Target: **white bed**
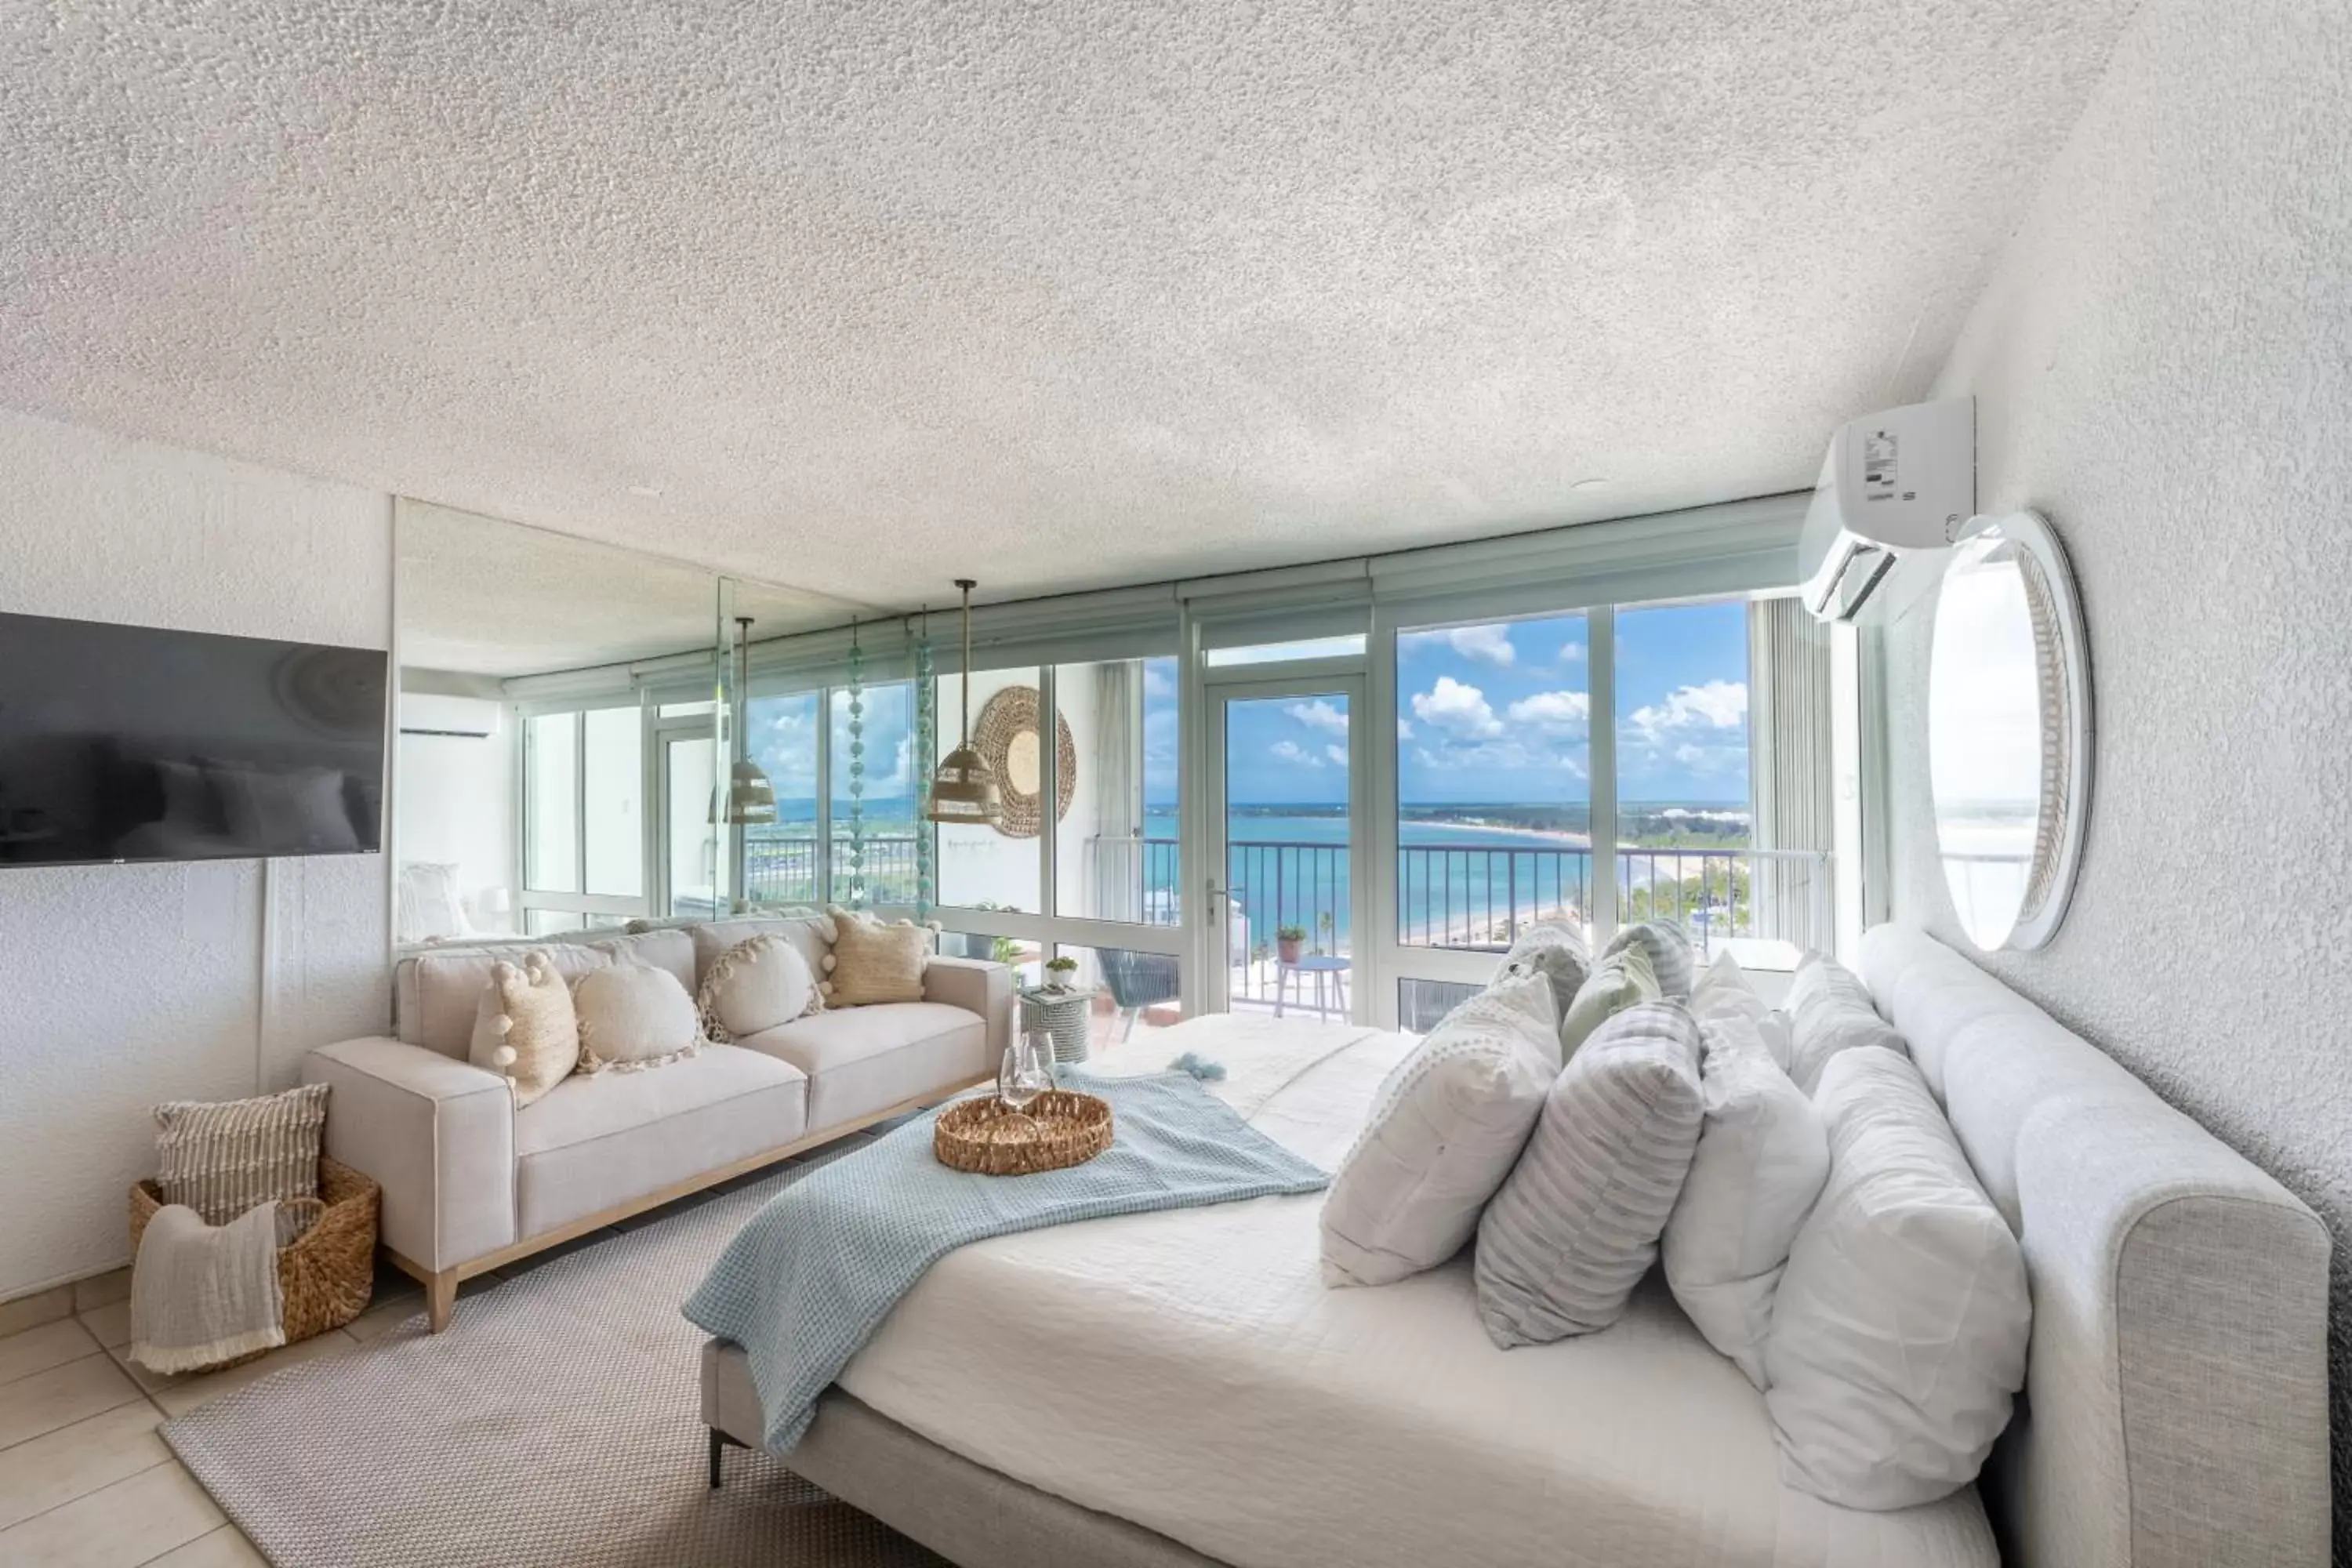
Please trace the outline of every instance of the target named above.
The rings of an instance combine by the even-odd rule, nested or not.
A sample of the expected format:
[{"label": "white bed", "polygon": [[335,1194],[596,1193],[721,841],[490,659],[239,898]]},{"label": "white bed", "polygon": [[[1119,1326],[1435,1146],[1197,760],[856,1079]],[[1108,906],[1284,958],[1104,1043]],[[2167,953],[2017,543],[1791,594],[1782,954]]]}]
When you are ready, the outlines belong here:
[{"label": "white bed", "polygon": [[[960,1249],[934,1267],[838,1380],[843,1391],[930,1441],[1069,1501],[1132,1521],[1237,1568],[1425,1568],[1432,1563],[1709,1563],[1979,1568],[1998,1559],[1974,1491],[1896,1515],[1852,1512],[1782,1487],[1762,1397],[1658,1289],[1645,1289],[1627,1321],[1596,1337],[1502,1352],[1475,1317],[1466,1261],[1379,1289],[1326,1289],[1318,1275],[1317,1195],[1130,1216],[1000,1238]],[[1233,1076],[1213,1086],[1274,1139],[1329,1169],[1346,1153],[1382,1078],[1412,1044],[1399,1035],[1219,1016],[1196,1020],[1101,1065],[1157,1070],[1184,1048],[1227,1065]],[[1350,1042],[1279,1087],[1255,1069],[1302,1034]],[[1008,1415],[1031,1435],[1016,1445],[1002,1440]]]},{"label": "white bed", "polygon": [[[837,1381],[843,1398],[785,1462],[962,1563],[1227,1563],[1234,1568],[1540,1563],[1566,1568],[1992,1564],[2004,1559],[2036,1568],[2326,1563],[2325,1236],[2306,1208],[1997,983],[1916,933],[1878,934],[1869,978],[1914,1047],[1994,1199],[2021,1229],[2037,1300],[2029,1404],[1995,1457],[1991,1521],[1974,1487],[1927,1508],[1877,1514],[1842,1510],[1782,1486],[1763,1400],[1652,1281],[1623,1322],[1586,1339],[1501,1352],[1478,1326],[1465,1263],[1381,1289],[1327,1290],[1318,1276],[1317,1195],[1097,1221],[968,1246],[937,1264]],[[1187,1047],[1234,1069],[1219,1090],[1268,1135],[1328,1168],[1344,1153],[1382,1076],[1410,1042],[1366,1030],[1211,1017],[1139,1043],[1124,1066],[1153,1070]],[[705,1366],[705,1415],[716,1432],[758,1430],[740,1353],[715,1344]],[[2184,1356],[2217,1375],[2182,1380]]]}]

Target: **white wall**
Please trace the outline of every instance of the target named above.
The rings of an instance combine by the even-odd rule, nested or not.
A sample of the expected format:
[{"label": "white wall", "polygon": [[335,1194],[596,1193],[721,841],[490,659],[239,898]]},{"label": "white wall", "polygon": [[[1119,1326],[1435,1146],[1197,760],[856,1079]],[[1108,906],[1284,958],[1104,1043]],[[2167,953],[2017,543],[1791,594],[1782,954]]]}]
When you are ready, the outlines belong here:
[{"label": "white wall", "polygon": [[[478,931],[520,929],[520,916],[512,910],[515,855],[515,719],[503,702],[494,700],[413,691],[404,683],[401,696],[395,835],[391,844],[399,863],[454,863],[468,918]],[[487,736],[408,733],[409,728],[489,731]],[[498,889],[509,891],[509,912],[493,912],[486,896]]]},{"label": "white wall", "polygon": [[[301,1053],[318,1042],[380,1030],[388,1019],[384,860],[381,855],[273,861],[0,870],[0,1300],[128,1261],[122,1204],[127,1184],[154,1169],[149,1106],[162,1100],[232,1098],[293,1082]],[[391,629],[390,498],[0,411],[0,610],[384,647]]]},{"label": "white wall", "polygon": [[[2271,0],[2225,6],[2150,0],[1972,315],[1937,389],[1977,395],[1980,506],[2043,510],[2063,539],[2080,578],[2093,654],[2097,768],[2085,859],[2070,918],[2048,950],[1985,959],[1986,966],[2088,1037],[2315,1205],[2337,1237],[2334,1373],[2339,1551],[2352,1468],[2352,7]],[[1922,607],[1892,630],[1895,913],[1960,942],[1941,879],[1927,796],[1924,701],[1931,617]]]}]

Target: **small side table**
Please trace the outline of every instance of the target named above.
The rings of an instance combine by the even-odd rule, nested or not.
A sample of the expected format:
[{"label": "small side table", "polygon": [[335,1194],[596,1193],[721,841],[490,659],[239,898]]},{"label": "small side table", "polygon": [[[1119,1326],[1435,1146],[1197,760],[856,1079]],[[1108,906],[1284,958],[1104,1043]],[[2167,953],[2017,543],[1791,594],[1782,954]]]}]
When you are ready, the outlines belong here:
[{"label": "small side table", "polygon": [[[1299,987],[1297,1005],[1303,1009],[1310,1007],[1322,1018],[1328,1018],[1335,1011],[1344,1019],[1349,1009],[1347,983],[1352,961],[1346,957],[1318,955],[1277,964],[1275,1015],[1284,1016],[1286,988],[1296,981]],[[1304,976],[1313,976],[1315,1000],[1310,1004],[1306,999]]]},{"label": "small side table", "polygon": [[1092,1005],[1097,992],[1091,990],[1055,991],[1040,988],[1021,991],[1023,1030],[1048,1032],[1054,1041],[1054,1059],[1056,1064],[1080,1062],[1087,1059]]}]

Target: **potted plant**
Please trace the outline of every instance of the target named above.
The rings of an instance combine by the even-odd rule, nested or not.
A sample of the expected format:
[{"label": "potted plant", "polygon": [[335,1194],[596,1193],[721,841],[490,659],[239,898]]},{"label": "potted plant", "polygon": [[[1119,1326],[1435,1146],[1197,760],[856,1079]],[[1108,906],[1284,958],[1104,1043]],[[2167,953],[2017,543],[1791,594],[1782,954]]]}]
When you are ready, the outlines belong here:
[{"label": "potted plant", "polygon": [[1319,913],[1318,919],[1318,938],[1316,951],[1318,956],[1327,955],[1334,951],[1336,944],[1333,940],[1335,926],[1335,916],[1328,910]]},{"label": "potted plant", "polygon": [[1071,989],[1078,968],[1078,962],[1074,956],[1062,955],[1048,961],[1045,966],[1047,989],[1061,993]]},{"label": "potted plant", "polygon": [[1299,962],[1307,934],[1305,928],[1296,925],[1282,925],[1276,931],[1278,960],[1282,964],[1295,964]]}]

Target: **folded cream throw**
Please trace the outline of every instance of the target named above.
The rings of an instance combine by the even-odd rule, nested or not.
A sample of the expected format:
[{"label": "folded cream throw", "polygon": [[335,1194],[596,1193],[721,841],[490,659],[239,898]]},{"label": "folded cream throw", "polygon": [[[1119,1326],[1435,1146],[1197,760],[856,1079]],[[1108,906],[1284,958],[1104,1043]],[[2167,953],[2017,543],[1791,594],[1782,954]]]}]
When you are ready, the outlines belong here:
[{"label": "folded cream throw", "polygon": [[133,1264],[131,1358],[155,1373],[174,1373],[210,1366],[284,1343],[283,1313],[277,1255],[280,1240],[278,1205],[267,1201],[224,1226],[211,1226],[191,1207],[175,1204],[160,1208],[146,1226]]}]

